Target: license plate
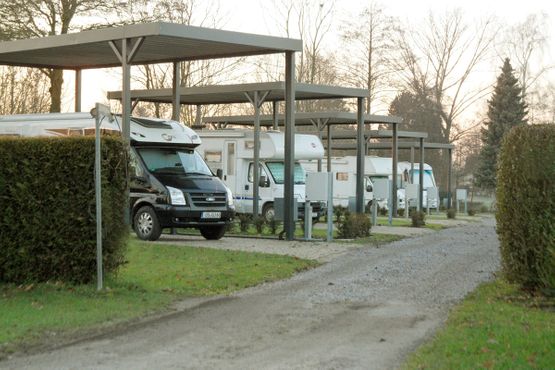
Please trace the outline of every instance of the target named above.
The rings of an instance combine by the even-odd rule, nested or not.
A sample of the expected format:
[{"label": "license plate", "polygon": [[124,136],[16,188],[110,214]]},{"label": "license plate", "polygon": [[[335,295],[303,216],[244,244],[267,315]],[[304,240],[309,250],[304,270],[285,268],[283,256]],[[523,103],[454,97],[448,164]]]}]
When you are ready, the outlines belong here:
[{"label": "license plate", "polygon": [[202,212],[201,217],[201,218],[206,219],[217,219],[221,218],[221,212]]}]

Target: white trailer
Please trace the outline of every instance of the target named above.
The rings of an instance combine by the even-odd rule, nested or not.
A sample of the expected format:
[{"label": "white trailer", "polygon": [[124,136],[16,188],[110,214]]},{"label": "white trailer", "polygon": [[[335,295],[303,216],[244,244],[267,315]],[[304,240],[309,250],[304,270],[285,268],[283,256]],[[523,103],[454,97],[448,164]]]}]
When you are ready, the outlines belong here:
[{"label": "white trailer", "polygon": [[[420,168],[419,163],[413,163],[413,170],[411,170],[411,162],[403,161],[398,164],[399,171],[403,176],[403,180],[408,183],[419,184],[420,178]],[[432,167],[428,164],[424,162],[423,185],[423,208],[427,208],[427,188],[437,188],[437,186],[434,175]],[[438,200],[431,201],[430,208],[437,208],[438,204]]]},{"label": "white trailer", "polygon": [[[252,214],[253,208],[253,179],[254,135],[253,130],[235,129],[225,129],[221,130],[209,130],[197,131],[202,140],[202,144],[197,148],[213,171],[221,174],[222,180],[233,192],[237,212]],[[260,160],[259,207],[258,212],[267,220],[273,219],[275,213],[274,198],[284,198],[284,148],[285,138],[284,133],[277,131],[261,131],[260,136]],[[305,171],[297,160],[321,159],[324,155],[324,148],[319,138],[315,135],[295,134],[294,194],[299,208],[299,218],[304,214],[302,207],[305,201]],[[313,217],[318,217],[324,213],[324,206],[320,203],[312,203]]]}]

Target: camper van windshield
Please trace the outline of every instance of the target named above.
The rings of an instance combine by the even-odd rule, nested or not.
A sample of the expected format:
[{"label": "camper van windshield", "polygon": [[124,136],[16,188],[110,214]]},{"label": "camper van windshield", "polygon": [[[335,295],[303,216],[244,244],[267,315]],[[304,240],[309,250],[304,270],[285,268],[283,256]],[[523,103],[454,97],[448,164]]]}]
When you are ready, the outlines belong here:
[{"label": "camper van windshield", "polygon": [[[284,184],[284,162],[266,162],[266,166],[267,166],[276,184]],[[305,184],[305,172],[300,163],[294,163],[294,184]]]},{"label": "camper van windshield", "polygon": [[150,172],[155,173],[191,174],[213,176],[209,168],[199,154],[193,150],[189,149],[157,148],[139,148],[138,151]]},{"label": "camper van windshield", "polygon": [[[432,171],[430,170],[424,170],[424,186],[422,187],[426,188],[431,187],[435,187],[435,183],[432,176]],[[414,173],[414,183],[417,184],[419,183],[419,170],[415,168]]]}]

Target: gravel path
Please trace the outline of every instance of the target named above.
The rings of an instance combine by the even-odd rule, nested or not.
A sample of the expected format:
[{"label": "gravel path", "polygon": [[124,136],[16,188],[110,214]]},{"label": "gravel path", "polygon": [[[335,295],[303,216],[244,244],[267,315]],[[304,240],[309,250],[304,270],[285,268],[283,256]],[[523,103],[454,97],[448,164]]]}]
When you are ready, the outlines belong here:
[{"label": "gravel path", "polygon": [[480,222],[393,243],[381,248],[353,248],[320,267],[286,280],[245,290],[230,296],[213,299],[193,307],[186,301],[172,314],[126,330],[48,352],[0,362],[0,368],[19,369],[29,368],[36,369],[205,369],[220,368],[243,369],[343,369],[396,368],[408,353],[430,336],[443,322],[450,306],[476,287],[481,282],[489,279],[499,266],[498,247],[492,218]]}]

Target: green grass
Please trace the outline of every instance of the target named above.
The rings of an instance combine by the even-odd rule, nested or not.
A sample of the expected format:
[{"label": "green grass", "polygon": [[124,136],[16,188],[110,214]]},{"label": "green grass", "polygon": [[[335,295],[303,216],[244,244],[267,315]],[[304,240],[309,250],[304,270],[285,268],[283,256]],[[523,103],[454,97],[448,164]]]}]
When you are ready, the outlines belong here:
[{"label": "green grass", "polygon": [[430,343],[424,345],[408,359],[402,368],[409,369],[528,369],[532,368],[551,369],[555,368],[555,300],[530,296],[520,291],[514,286],[499,280],[481,286],[452,311],[445,328],[440,331]]},{"label": "green grass", "polygon": [[[389,243],[404,239],[406,236],[391,234],[372,234],[368,237],[355,239],[356,240],[350,240],[346,242],[364,245],[379,246]],[[341,239],[336,240],[341,242]]]},{"label": "green grass", "polygon": [[86,329],[111,324],[163,309],[179,298],[223,294],[261,283],[289,277],[296,272],[315,266],[316,262],[285,256],[167,245],[161,245],[131,240],[127,256],[129,263],[115,276],[110,277],[105,281],[106,291],[96,292],[96,284],[78,286],[56,283],[16,286],[12,284],[0,284],[0,346],[6,350],[18,344],[35,341],[46,333],[58,332],[67,333],[75,329]]}]

